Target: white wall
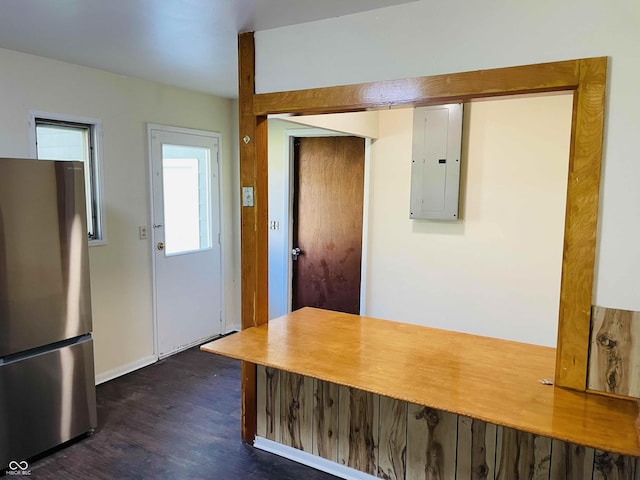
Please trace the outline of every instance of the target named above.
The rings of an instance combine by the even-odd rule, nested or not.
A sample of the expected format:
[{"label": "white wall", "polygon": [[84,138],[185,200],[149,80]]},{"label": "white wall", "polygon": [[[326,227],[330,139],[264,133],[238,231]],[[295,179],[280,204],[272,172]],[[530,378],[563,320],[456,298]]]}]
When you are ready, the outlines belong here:
[{"label": "white wall", "polygon": [[287,129],[296,129],[303,130],[309,127],[298,125],[280,119],[268,119],[268,163],[269,221],[278,221],[280,228],[276,230],[270,229],[268,237],[269,247],[269,319],[278,317],[288,312],[287,296],[289,268],[288,264],[289,254],[289,230],[288,226],[289,216],[288,210],[289,202],[288,176],[289,172],[289,158],[286,146],[288,140],[286,134]]},{"label": "white wall", "polygon": [[572,100],[572,95],[510,99],[472,103],[465,106],[460,207],[460,222],[435,222],[408,219],[411,158],[412,109],[400,109],[380,112],[380,138],[372,145],[370,198],[367,315],[531,343],[555,346],[557,331]]},{"label": "white wall", "polygon": [[231,119],[231,135],[227,142],[231,144],[231,165],[227,172],[231,171],[231,180],[229,185],[229,176],[224,181],[229,188],[227,192],[226,204],[231,203],[231,221],[232,225],[231,232],[226,231],[226,255],[225,262],[230,263],[231,278],[227,278],[226,302],[231,301],[232,309],[227,308],[226,326],[228,331],[241,330],[241,247],[240,240],[241,236],[240,187],[239,117],[239,102],[235,98],[232,102]]},{"label": "white wall", "polygon": [[232,215],[233,193],[237,192],[233,178],[232,146],[236,142],[232,125],[234,103],[230,100],[24,54],[0,48],[0,157],[29,157],[28,114],[29,109],[99,118],[103,121],[103,164],[108,245],[90,248],[90,259],[94,329],[96,375],[105,378],[151,359],[153,354],[151,264],[150,240],[138,240],[138,225],[149,225],[149,194],[146,122],[221,132],[222,138],[223,210],[225,214],[224,237],[226,256],[224,264],[228,282],[225,290],[227,325],[239,324],[239,309],[233,288],[239,263],[234,246],[237,241]]},{"label": "white wall", "polygon": [[[256,33],[256,49],[257,89],[259,93],[483,69],[596,56],[610,56],[605,134],[594,304],[623,309],[640,310],[640,241],[640,167],[635,140],[640,129],[640,97],[637,93],[637,79],[640,75],[640,3],[627,0],[572,0],[560,3],[556,2],[490,0],[481,3],[458,0],[445,2],[421,1],[302,25],[280,28]],[[522,328],[522,322],[514,322],[507,332],[515,334]]]},{"label": "white wall", "polygon": [[374,139],[378,137],[379,133],[379,126],[378,111],[365,111],[363,112],[351,112],[339,114],[328,114],[297,116],[291,116],[284,119],[287,121],[319,128],[323,128],[338,132]]}]

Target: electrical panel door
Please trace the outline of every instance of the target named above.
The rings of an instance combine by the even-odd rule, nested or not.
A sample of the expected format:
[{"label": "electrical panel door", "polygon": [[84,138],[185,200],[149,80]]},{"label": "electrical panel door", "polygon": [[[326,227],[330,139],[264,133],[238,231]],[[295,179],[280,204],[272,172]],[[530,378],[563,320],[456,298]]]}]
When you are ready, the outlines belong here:
[{"label": "electrical panel door", "polygon": [[414,118],[412,152],[410,219],[444,220],[458,221],[458,202],[461,154],[463,107],[462,103],[445,105],[414,108]]}]

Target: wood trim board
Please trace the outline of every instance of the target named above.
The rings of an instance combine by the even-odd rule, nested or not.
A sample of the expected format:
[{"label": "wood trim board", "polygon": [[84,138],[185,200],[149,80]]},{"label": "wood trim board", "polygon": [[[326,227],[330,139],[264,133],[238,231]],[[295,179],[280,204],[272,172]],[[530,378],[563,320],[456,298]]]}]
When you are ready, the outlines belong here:
[{"label": "wood trim board", "polygon": [[[258,377],[265,379],[258,387],[258,435],[255,445],[259,448],[268,444],[267,450],[334,474],[341,471],[343,478],[380,478],[388,480],[431,479],[466,480],[511,480],[516,479],[549,480],[592,480],[597,479],[638,480],[640,458],[612,453],[561,441],[402,401],[267,367],[258,366]],[[298,395],[281,403],[283,408],[274,410],[273,398],[286,394],[287,387],[279,388],[279,378],[298,377],[298,382],[310,390],[307,395]],[[294,443],[284,433],[280,434],[280,429],[296,431],[304,442]],[[281,421],[269,421],[275,417]]]},{"label": "wood trim board", "polygon": [[[266,117],[254,116],[253,111],[253,98],[255,91],[255,48],[253,34],[241,34],[238,39],[239,57],[239,86],[240,184],[253,189],[253,206],[241,206],[241,321],[242,329],[268,322],[268,307],[267,272],[268,266],[267,233],[267,139],[267,124]],[[256,366],[245,362],[242,366],[242,429],[242,440],[251,444],[255,436],[256,376]]]},{"label": "wood trim board", "polygon": [[254,98],[254,114],[259,115],[287,113],[299,114],[338,113],[399,106],[417,106],[435,104],[454,103],[475,98],[555,91],[576,90],[580,84],[580,63],[576,60],[494,69],[370,83],[281,92],[257,94]]},{"label": "wood trim board", "polygon": [[580,72],[580,83],[574,95],[574,103],[570,149],[562,272],[555,381],[558,385],[580,390],[586,390],[594,271],[604,120],[604,103],[606,83],[606,58],[579,60]]},{"label": "wood trim board", "polygon": [[590,390],[608,394],[640,398],[640,312],[594,306],[592,315],[589,378],[588,386]]}]

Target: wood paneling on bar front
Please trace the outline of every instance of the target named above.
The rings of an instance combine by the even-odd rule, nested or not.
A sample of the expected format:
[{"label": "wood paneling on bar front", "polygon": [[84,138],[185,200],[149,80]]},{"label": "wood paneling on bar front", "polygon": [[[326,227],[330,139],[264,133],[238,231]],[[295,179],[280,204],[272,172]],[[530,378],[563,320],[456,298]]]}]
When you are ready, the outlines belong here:
[{"label": "wood paneling on bar front", "polygon": [[542,385],[539,380],[553,376],[555,351],[549,348],[316,309],[305,308],[257,327],[251,328],[204,345],[203,350],[351,387],[432,408],[442,410],[539,435],[627,455],[640,455],[640,445],[634,423],[638,416],[638,405],[633,401]]},{"label": "wood paneling on bar front", "polygon": [[258,367],[257,372],[257,435],[261,436],[270,440],[281,442],[281,432],[279,427],[280,417],[280,371],[272,368]]},{"label": "wood paneling on bar front", "polygon": [[408,403],[407,433],[407,478],[418,478],[423,477],[437,479],[451,479],[456,477],[457,447],[457,428],[458,416],[452,413],[416,404]]},{"label": "wood paneling on bar front", "polygon": [[552,439],[505,427],[499,426],[497,432],[496,471],[496,480],[509,480],[523,478],[534,480],[545,480],[549,479]]},{"label": "wood paneling on bar front", "polygon": [[608,452],[596,451],[594,457],[593,480],[638,480],[638,460],[625,456],[617,454],[612,454]]},{"label": "wood paneling on bar front", "polygon": [[280,396],[281,400],[280,408],[281,416],[281,443],[306,452],[312,452],[312,427],[313,405],[313,380],[309,377],[288,372],[281,372],[280,382],[281,390]]},{"label": "wood paneling on bar front", "polygon": [[595,306],[592,314],[589,378],[588,386],[592,390],[633,397],[640,398],[640,312],[606,308]]},{"label": "wood paneling on bar front", "polygon": [[[342,451],[340,463],[387,480],[510,480],[519,479],[542,480],[637,480],[639,459],[572,444],[434,409],[334,384],[337,396],[334,401],[315,404],[312,420],[298,423],[301,438],[311,436],[314,446],[325,433],[316,428],[320,416],[341,418],[340,426],[333,432],[332,441]],[[302,383],[324,384],[322,388],[325,392],[331,383],[304,377]],[[277,428],[287,428],[289,413],[282,411],[282,418]],[[259,420],[268,409],[263,408],[260,401],[270,396],[259,393]],[[282,371],[271,369],[276,377],[292,375]],[[266,367],[258,366],[258,378],[263,377]],[[335,461],[335,454],[319,456]],[[284,391],[287,382],[278,382]],[[331,412],[326,416],[322,411],[325,407]],[[259,388],[268,388],[265,383]],[[373,472],[377,462],[377,473]]]},{"label": "wood paneling on bar front", "polygon": [[407,403],[383,395],[380,399],[380,419],[379,438],[383,440],[379,444],[378,477],[388,480],[397,480],[404,479],[406,475],[407,431]]},{"label": "wood paneling on bar front", "polygon": [[333,383],[319,380],[315,380],[314,386],[313,449],[313,454],[338,463],[338,441],[339,386]]},{"label": "wood paneling on bar front", "polygon": [[458,442],[457,465],[457,478],[468,478],[471,480],[482,480],[495,478],[495,465],[497,434],[497,429],[496,425],[467,417],[458,416]]},{"label": "wood paneling on bar front", "polygon": [[377,473],[378,460],[378,446],[379,408],[379,396],[370,392],[345,386],[339,386],[339,419],[338,442],[338,463],[373,475]]},{"label": "wood paneling on bar front", "polygon": [[594,449],[582,446],[564,442],[553,439],[552,444],[551,471],[550,480],[576,480],[591,479],[594,466]]}]

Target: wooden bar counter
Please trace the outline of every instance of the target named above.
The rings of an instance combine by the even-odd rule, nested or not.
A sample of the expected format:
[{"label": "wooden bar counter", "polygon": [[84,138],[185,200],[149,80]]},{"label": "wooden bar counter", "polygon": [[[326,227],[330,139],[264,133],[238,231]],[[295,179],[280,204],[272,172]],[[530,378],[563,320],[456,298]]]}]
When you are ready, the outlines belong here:
[{"label": "wooden bar counter", "polygon": [[250,328],[202,346],[202,350],[301,375],[468,417],[538,435],[623,455],[640,456],[640,447],[635,423],[638,416],[638,407],[635,401],[572,391],[541,384],[540,379],[554,379],[555,349],[310,308],[304,308],[261,326]]}]

